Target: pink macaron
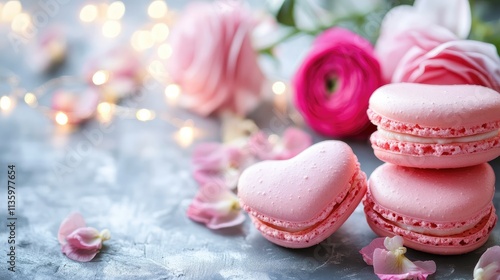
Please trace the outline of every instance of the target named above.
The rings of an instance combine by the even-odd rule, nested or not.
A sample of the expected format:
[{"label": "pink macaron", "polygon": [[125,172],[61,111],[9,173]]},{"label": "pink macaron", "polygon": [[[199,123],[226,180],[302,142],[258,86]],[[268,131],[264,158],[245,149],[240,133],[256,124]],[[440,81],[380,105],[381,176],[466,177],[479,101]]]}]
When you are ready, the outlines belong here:
[{"label": "pink macaron", "polygon": [[391,236],[398,235],[403,237],[405,246],[418,250],[431,253],[447,255],[467,253],[480,247],[487,241],[489,235],[496,223],[497,219],[492,201],[495,190],[495,175],[490,165],[486,163],[470,167],[451,169],[419,169],[398,166],[386,163],[377,168],[372,174],[368,182],[368,191],[363,201],[365,214],[369,225],[375,233],[381,236]]},{"label": "pink macaron", "polygon": [[476,165],[494,159],[500,155],[500,93],[488,88],[474,85],[430,85],[406,83],[386,85],[376,90],[371,97],[369,103],[368,115],[370,119],[377,127],[377,131],[372,134],[370,140],[376,156],[383,161],[403,166],[422,168],[456,168]]},{"label": "pink macaron", "polygon": [[281,246],[292,248],[303,248],[312,246],[319,243],[328,237],[344,223],[360,202],[366,191],[366,176],[360,169],[359,163],[351,148],[342,141],[324,141],[310,147],[292,159],[279,161],[264,161],[247,168],[241,175],[238,185],[238,194],[242,206],[249,214],[254,224],[266,239]]}]

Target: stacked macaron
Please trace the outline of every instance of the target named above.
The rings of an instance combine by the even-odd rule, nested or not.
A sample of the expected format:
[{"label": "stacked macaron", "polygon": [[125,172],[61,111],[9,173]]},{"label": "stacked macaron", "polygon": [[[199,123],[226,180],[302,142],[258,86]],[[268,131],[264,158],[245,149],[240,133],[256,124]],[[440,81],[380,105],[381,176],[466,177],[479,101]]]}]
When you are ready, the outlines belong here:
[{"label": "stacked macaron", "polygon": [[375,91],[370,100],[368,115],[370,119],[377,127],[370,140],[376,156],[386,163],[376,169],[370,176],[367,193],[363,201],[365,212],[369,226],[378,234],[384,236],[400,235],[405,239],[405,246],[422,251],[439,254],[459,254],[469,252],[483,245],[487,240],[497,220],[492,200],[495,192],[495,177],[492,168],[486,162],[500,156],[500,93],[485,87],[469,85],[453,85],[447,86],[403,83],[386,85]]}]

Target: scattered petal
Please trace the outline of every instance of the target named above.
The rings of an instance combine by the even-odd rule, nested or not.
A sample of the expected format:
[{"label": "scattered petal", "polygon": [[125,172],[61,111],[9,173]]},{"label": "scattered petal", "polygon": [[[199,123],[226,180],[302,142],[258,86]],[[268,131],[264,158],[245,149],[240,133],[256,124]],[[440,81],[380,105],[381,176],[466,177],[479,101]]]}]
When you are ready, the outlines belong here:
[{"label": "scattered petal", "polygon": [[428,275],[435,273],[436,269],[435,261],[418,261],[412,262],[404,256],[406,249],[403,245],[403,238],[399,236],[394,237],[378,238],[374,240],[367,246],[360,250],[364,260],[368,264],[374,266],[374,271],[380,279],[386,280],[407,279],[426,279]]},{"label": "scattered petal", "polygon": [[283,160],[292,158],[304,150],[312,144],[312,139],[310,135],[297,128],[291,127],[286,130],[281,138],[267,136],[264,132],[260,131],[254,134],[249,140],[249,147],[251,152],[260,160]]},{"label": "scattered petal", "polygon": [[483,253],[474,269],[473,275],[475,280],[500,280],[500,246],[497,245],[489,248]]},{"label": "scattered petal", "polygon": [[63,245],[67,243],[66,241],[66,237],[74,231],[78,229],[79,228],[86,227],[86,225],[85,221],[83,217],[80,213],[76,212],[72,212],[61,224],[58,233],[58,239],[61,245]]},{"label": "scattered petal", "polygon": [[103,241],[109,240],[111,236],[109,230],[106,229],[100,232],[96,229],[91,227],[86,227],[85,221],[81,214],[74,212],[69,215],[61,224],[58,233],[58,239],[61,245],[62,245],[61,250],[67,257],[73,260],[81,262],[87,262],[93,259],[102,247]]},{"label": "scattered petal", "polygon": [[213,229],[217,229],[235,226],[240,224],[244,221],[245,217],[241,209],[237,196],[232,191],[228,190],[225,186],[217,184],[208,184],[201,187],[188,209],[187,212],[188,217],[195,221],[203,223],[209,228]]}]

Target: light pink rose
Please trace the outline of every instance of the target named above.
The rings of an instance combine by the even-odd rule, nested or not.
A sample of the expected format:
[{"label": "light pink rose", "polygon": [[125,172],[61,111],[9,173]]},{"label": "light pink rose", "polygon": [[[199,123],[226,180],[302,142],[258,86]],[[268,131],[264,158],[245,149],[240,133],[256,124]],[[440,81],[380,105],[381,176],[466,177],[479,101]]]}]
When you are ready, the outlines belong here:
[{"label": "light pink rose", "polygon": [[251,44],[251,34],[254,24],[250,12],[237,3],[233,5],[221,5],[217,2],[209,4],[209,3],[192,3],[187,7],[174,27],[169,38],[172,49],[172,55],[167,64],[169,73],[173,82],[181,86],[182,92],[179,105],[189,109],[203,116],[226,111],[230,111],[240,115],[246,114],[257,105],[261,95],[261,88],[265,80],[257,61],[257,55]]},{"label": "light pink rose", "polygon": [[485,86],[500,92],[500,61],[495,46],[491,44],[472,40],[457,40],[444,43],[430,49],[422,48],[416,46],[408,51],[399,63],[392,77],[392,82],[406,82],[432,84],[471,84]]},{"label": "light pink rose", "polygon": [[385,82],[388,83],[392,81],[392,76],[400,61],[411,48],[416,47],[429,50],[443,43],[453,40],[464,39],[468,36],[471,26],[471,15],[468,0],[441,1],[429,0],[416,0],[414,6],[402,5],[396,7],[389,11],[382,21],[380,34],[375,47],[376,53],[380,61]]},{"label": "light pink rose", "polygon": [[369,98],[374,91],[383,84],[381,74],[380,65],[374,54],[371,44],[365,39],[345,29],[339,28],[331,28],[319,35],[294,77],[293,83],[295,92],[294,98],[295,104],[307,123],[316,131],[327,136],[342,137],[350,137],[359,134],[369,127],[369,121],[366,113]]}]

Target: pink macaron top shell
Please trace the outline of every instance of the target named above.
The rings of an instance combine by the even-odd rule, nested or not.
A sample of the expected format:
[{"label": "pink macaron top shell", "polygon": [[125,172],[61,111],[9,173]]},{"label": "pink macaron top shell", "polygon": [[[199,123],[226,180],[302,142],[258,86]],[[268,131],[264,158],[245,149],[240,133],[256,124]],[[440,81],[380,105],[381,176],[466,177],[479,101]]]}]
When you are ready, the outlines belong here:
[{"label": "pink macaron top shell", "polygon": [[418,220],[430,221],[438,223],[444,223],[462,221],[476,220],[481,213],[489,209],[494,195],[495,187],[495,178],[494,173],[490,165],[485,163],[473,167],[453,169],[428,170],[408,168],[389,164],[382,165],[373,172],[368,183],[371,195],[376,205],[391,210],[399,215]]},{"label": "pink macaron top shell", "polygon": [[312,146],[295,157],[289,160],[277,161],[266,161],[258,163],[246,169],[240,177],[238,187],[238,195],[242,203],[252,216],[278,226],[294,227],[309,226],[318,221],[327,208],[331,208],[345,197],[351,186],[351,182],[359,167],[357,160],[350,147],[341,141],[323,141]]},{"label": "pink macaron top shell", "polygon": [[383,86],[376,90],[370,98],[368,114],[371,120],[377,125],[388,130],[428,137],[458,137],[491,131],[500,128],[500,93],[485,87],[474,85],[431,85],[407,83],[396,83]]}]

